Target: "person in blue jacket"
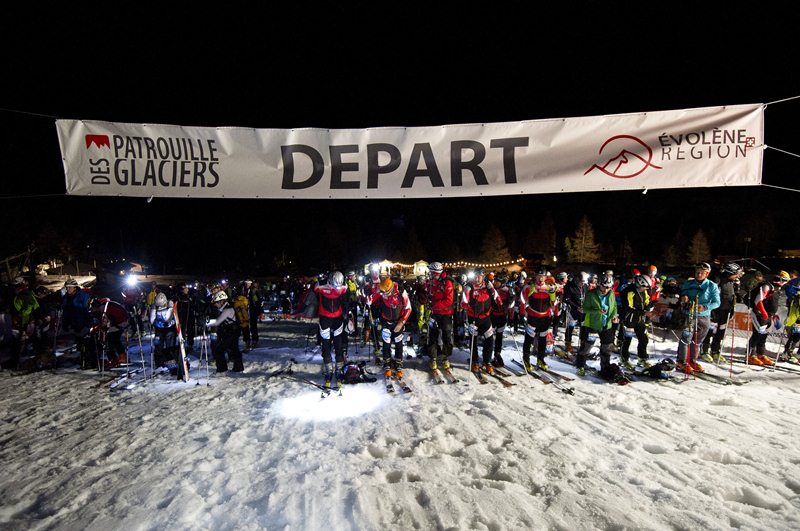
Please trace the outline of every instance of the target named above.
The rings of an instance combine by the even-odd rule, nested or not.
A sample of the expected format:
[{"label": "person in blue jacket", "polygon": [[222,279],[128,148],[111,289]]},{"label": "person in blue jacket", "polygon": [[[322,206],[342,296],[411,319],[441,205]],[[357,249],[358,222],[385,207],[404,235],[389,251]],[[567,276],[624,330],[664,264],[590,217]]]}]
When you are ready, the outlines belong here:
[{"label": "person in blue jacket", "polygon": [[[695,265],[695,276],[682,283],[680,294],[680,301],[683,305],[687,316],[685,328],[678,345],[676,369],[689,373],[698,372],[703,372],[703,368],[697,361],[698,352],[710,328],[710,313],[721,305],[719,286],[708,278],[711,268],[707,262],[701,262]],[[692,349],[687,350],[691,344]]]}]

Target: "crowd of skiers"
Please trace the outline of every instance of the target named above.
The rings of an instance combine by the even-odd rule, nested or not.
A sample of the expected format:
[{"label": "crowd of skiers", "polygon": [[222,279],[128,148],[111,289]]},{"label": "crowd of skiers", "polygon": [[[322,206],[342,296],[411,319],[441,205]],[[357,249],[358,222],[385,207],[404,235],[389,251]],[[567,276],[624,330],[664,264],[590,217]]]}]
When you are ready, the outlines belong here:
[{"label": "crowd of skiers", "polygon": [[[359,281],[354,273],[333,272],[317,284],[310,283],[296,310],[305,317],[319,316],[319,336],[322,348],[324,382],[329,388],[332,378],[347,359],[348,338],[372,344],[386,376],[403,377],[403,345],[406,338],[417,344],[435,377],[450,372],[453,347],[469,345],[471,371],[492,373],[505,364],[501,353],[506,330],[525,331],[520,353],[526,370],[547,369],[546,357],[556,349],[554,339],[563,327],[564,355],[573,356],[578,376],[586,375],[588,353],[599,340],[600,374],[613,381],[623,376],[622,368],[611,362],[612,353],[618,353],[622,367],[632,369],[630,348],[635,337],[637,365],[649,369],[648,343],[653,324],[680,332],[675,368],[688,373],[704,371],[697,358],[716,363],[724,361],[720,348],[737,301],[751,308],[753,327],[748,350],[748,363],[759,365],[774,363],[765,351],[767,333],[782,325],[777,315],[782,304],[787,307],[785,359],[796,361],[792,351],[800,342],[800,304],[797,273],[780,272],[767,279],[757,271],[746,274],[737,262],[723,263],[715,280],[711,280],[712,267],[704,261],[695,265],[692,276],[683,282],[660,274],[654,264],[644,271],[633,269],[619,276],[608,270],[598,275],[585,272],[561,272],[553,274],[543,266],[529,277],[526,272],[486,271],[478,267],[467,274],[449,275],[440,262],[431,262],[427,273],[410,282],[376,266],[364,280]],[[359,315],[364,327],[363,335],[358,333]],[[572,343],[577,329],[577,344]]]},{"label": "crowd of skiers", "polygon": [[[13,296],[0,299],[0,354],[4,367],[14,367],[26,353],[54,352],[57,337],[72,336],[84,367],[114,367],[127,362],[123,341],[152,337],[154,364],[176,366],[180,377],[179,339],[190,353],[199,339],[203,348],[209,348],[219,372],[243,370],[242,353],[259,345],[258,325],[268,308],[285,317],[296,316],[318,319],[325,386],[329,386],[347,360],[347,347],[352,341],[372,345],[386,375],[403,379],[404,343],[416,343],[435,376],[450,373],[453,347],[469,348],[471,370],[491,373],[506,362],[501,357],[506,330],[524,331],[521,352],[525,369],[547,368],[546,357],[555,350],[555,339],[563,328],[564,354],[573,357],[579,375],[585,375],[588,351],[599,341],[601,373],[614,380],[622,371],[609,358],[617,351],[622,365],[632,369],[630,348],[635,337],[637,364],[648,368],[648,344],[653,324],[678,331],[677,368],[687,372],[702,371],[698,356],[710,362],[722,362],[721,345],[737,301],[751,308],[753,326],[748,349],[748,363],[761,365],[774,363],[766,354],[766,337],[777,328],[785,326],[784,360],[798,361],[793,351],[800,345],[800,282],[796,271],[780,272],[767,278],[759,270],[746,273],[737,262],[722,263],[715,281],[709,278],[713,268],[705,261],[695,265],[693,276],[682,283],[659,273],[654,264],[644,271],[633,269],[619,276],[608,270],[596,275],[581,271],[552,273],[542,266],[533,273],[477,270],[450,275],[440,262],[430,262],[427,273],[409,281],[392,271],[373,266],[365,276],[342,272],[276,284],[264,290],[256,280],[246,279],[234,286],[225,281],[168,286],[128,284],[116,296],[98,297],[71,279],[56,293],[40,286],[32,290],[22,276],[13,281]],[[785,306],[787,318],[781,323],[777,313]]]}]

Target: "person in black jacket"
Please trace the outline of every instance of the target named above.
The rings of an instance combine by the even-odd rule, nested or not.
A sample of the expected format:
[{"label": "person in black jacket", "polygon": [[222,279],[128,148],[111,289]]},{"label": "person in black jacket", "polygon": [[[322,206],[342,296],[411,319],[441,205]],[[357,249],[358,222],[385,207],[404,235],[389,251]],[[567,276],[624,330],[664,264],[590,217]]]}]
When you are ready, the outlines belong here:
[{"label": "person in black jacket", "polygon": [[702,357],[706,362],[721,363],[726,363],[726,359],[721,354],[721,345],[726,333],[727,324],[734,312],[737,298],[737,292],[740,286],[740,280],[744,273],[742,268],[738,263],[730,262],[723,265],[719,284],[721,305],[711,312],[711,328],[702,345]]},{"label": "person in black jacket", "polygon": [[572,336],[575,328],[581,324],[584,318],[583,309],[583,304],[588,283],[589,275],[585,271],[570,277],[564,288],[564,301],[566,306],[565,325],[565,351],[569,353],[573,352],[572,343]]}]

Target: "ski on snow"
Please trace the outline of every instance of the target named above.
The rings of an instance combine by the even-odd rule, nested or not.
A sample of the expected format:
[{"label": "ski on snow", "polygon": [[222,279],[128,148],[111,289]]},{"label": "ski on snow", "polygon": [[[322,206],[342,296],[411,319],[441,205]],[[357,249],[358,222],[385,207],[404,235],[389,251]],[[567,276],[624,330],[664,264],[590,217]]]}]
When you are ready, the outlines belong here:
[{"label": "ski on snow", "polygon": [[508,380],[500,374],[495,369],[495,372],[490,373],[482,369],[482,374],[487,374],[493,377],[502,383],[504,387],[508,388],[514,386],[515,384]]}]

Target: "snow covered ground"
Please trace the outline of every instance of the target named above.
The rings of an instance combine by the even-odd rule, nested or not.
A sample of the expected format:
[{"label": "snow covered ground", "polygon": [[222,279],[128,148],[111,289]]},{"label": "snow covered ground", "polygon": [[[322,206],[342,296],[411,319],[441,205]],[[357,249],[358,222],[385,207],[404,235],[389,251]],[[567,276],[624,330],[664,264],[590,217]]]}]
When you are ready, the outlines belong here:
[{"label": "snow covered ground", "polygon": [[[432,385],[422,359],[407,362],[411,394],[386,395],[382,381],[345,387],[343,395],[321,399],[317,388],[268,374],[294,357],[296,374],[318,379],[320,356],[306,347],[305,323],[265,323],[260,348],[245,355],[245,373],[217,376],[194,363],[189,384],[164,378],[111,393],[98,373],[65,368],[28,374],[0,373],[0,463],[0,528],[10,530],[206,529],[210,530],[537,529],[800,529],[800,372],[760,370],[734,365],[745,385],[722,385],[677,375],[674,382],[635,381],[623,387],[590,378],[575,380],[573,396],[528,377],[514,377],[515,386],[507,389],[494,380],[483,386],[466,371],[467,353],[454,353],[460,384]],[[671,339],[653,343],[656,357],[674,356],[676,343]],[[506,359],[520,357],[510,337],[504,351]],[[553,368],[574,376],[574,368],[553,360]],[[354,359],[368,357],[362,347]]]}]

